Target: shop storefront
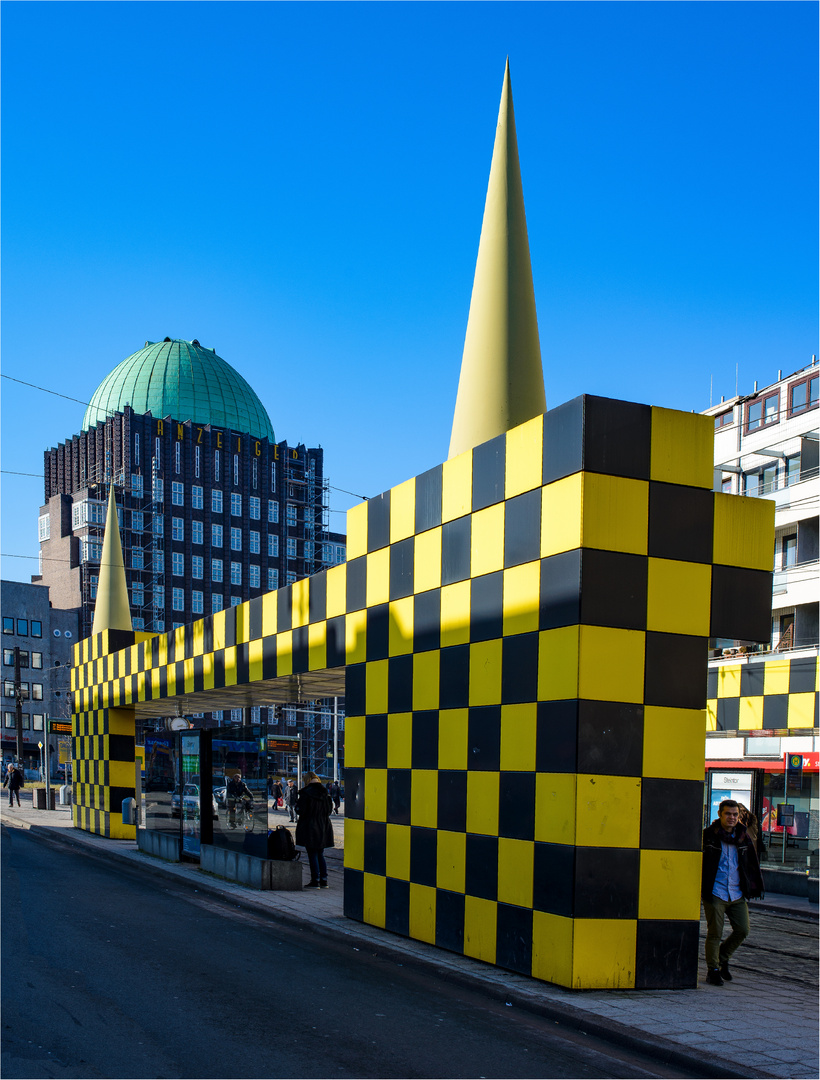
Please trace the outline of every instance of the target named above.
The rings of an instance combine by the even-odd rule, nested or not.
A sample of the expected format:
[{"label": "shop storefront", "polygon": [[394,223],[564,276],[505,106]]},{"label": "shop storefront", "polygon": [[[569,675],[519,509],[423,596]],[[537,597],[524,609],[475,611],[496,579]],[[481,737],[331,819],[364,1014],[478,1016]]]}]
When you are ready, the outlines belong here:
[{"label": "shop storefront", "polygon": [[706,761],[706,800],[704,810],[705,821],[715,820],[721,799],[732,798],[751,809],[760,822],[761,859],[764,863],[783,865],[796,869],[818,869],[818,825],[820,821],[820,780],[818,776],[819,752],[796,754],[784,754],[779,760],[749,759]]}]

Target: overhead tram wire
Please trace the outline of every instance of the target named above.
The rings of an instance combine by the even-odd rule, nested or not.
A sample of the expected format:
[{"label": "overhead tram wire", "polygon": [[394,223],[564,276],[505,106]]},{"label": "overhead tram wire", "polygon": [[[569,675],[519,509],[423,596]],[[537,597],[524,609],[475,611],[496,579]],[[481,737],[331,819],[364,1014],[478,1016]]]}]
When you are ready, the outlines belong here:
[{"label": "overhead tram wire", "polygon": [[52,390],[11,376],[4,373],[0,373],[0,377],[10,380],[22,385],[32,388],[72,401],[88,406],[91,403]]}]

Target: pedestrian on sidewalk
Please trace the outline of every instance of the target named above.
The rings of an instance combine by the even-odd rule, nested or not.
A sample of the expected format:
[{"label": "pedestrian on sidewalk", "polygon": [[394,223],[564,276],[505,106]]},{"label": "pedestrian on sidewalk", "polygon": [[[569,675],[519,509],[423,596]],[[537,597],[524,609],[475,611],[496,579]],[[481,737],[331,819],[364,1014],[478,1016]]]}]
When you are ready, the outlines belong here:
[{"label": "pedestrian on sidewalk", "polygon": [[334,847],[333,831],[330,819],[332,801],[319,776],[312,772],[307,772],[305,787],[299,792],[297,805],[298,817],[295,839],[297,845],[305,847],[310,865],[311,879],[304,888],[328,888],[327,867],[323,853],[324,849]]},{"label": "pedestrian on sidewalk", "polygon": [[329,792],[333,801],[334,811],[333,809],[334,814],[338,814],[340,809],[341,791],[338,781],[334,780],[329,786]]},{"label": "pedestrian on sidewalk", "polygon": [[283,795],[283,790],[281,780],[277,779],[272,786],[272,796],[274,803],[274,809],[278,809],[280,807]]},{"label": "pedestrian on sidewalk", "polygon": [[[719,816],[703,833],[702,896],[707,925],[705,952],[708,982],[719,987],[733,978],[728,966],[729,959],[749,934],[749,917],[747,899],[755,899],[763,895],[764,887],[755,847],[745,827],[740,823],[738,802],[724,799],[719,806]],[[732,933],[723,941],[724,920],[728,916]]]},{"label": "pedestrian on sidewalk", "polygon": [[13,808],[15,795],[16,796],[18,808],[20,805],[19,791],[24,785],[24,779],[22,771],[12,763],[9,763],[6,776],[2,785],[9,788],[9,806]]},{"label": "pedestrian on sidewalk", "polygon": [[289,813],[289,819],[292,823],[297,821],[298,790],[293,780],[289,779],[287,783],[287,787],[284,794],[284,799],[286,807]]}]

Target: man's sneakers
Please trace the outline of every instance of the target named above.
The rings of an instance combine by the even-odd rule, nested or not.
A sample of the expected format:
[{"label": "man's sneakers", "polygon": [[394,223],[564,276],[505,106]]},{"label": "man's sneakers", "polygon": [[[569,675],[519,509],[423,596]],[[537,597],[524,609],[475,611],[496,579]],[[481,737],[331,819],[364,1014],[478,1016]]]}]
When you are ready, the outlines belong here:
[{"label": "man's sneakers", "polygon": [[706,978],[707,983],[717,986],[721,986],[724,984],[724,980],[721,976],[721,969],[714,968],[708,970]]},{"label": "man's sneakers", "polygon": [[719,973],[724,982],[728,981],[732,981],[732,975],[729,970],[727,961],[722,961],[719,969]]},{"label": "man's sneakers", "polygon": [[327,879],[322,879],[319,883],[319,887],[322,888],[329,888]]},{"label": "man's sneakers", "polygon": [[318,889],[320,886],[320,882],[316,880],[312,880],[307,883],[304,886],[305,889]]}]

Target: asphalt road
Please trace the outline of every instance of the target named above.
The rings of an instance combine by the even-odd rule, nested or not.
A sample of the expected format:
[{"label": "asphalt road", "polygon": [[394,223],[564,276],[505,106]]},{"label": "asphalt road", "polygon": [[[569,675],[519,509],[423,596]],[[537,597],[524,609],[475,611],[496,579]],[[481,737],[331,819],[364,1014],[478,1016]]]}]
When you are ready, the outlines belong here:
[{"label": "asphalt road", "polygon": [[2,852],[2,1031],[3,1080],[54,1078],[384,1078],[519,1078],[693,1076],[532,1015],[514,1010],[417,968],[405,967],[390,958],[271,921],[186,889],[37,840],[24,831],[3,829]]}]

